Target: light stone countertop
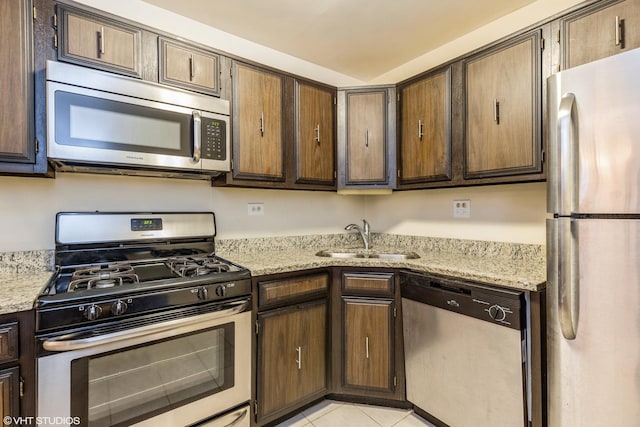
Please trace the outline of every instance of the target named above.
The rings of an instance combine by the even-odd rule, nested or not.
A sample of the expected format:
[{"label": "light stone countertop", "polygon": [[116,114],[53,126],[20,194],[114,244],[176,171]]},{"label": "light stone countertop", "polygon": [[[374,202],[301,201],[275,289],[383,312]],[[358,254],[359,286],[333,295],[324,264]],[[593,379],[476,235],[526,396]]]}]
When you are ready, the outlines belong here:
[{"label": "light stone countertop", "polygon": [[[324,267],[376,267],[409,269],[415,271],[443,275],[515,289],[531,291],[540,291],[545,288],[546,278],[545,264],[535,260],[501,258],[432,251],[422,251],[402,247],[402,251],[409,250],[416,252],[421,258],[404,260],[367,258],[333,258],[316,256],[317,248],[304,249],[266,251],[251,253],[219,253],[219,256],[248,268],[254,276],[258,276]],[[375,251],[398,251],[399,247],[384,247],[376,246]]]},{"label": "light stone countertop", "polygon": [[9,272],[0,273],[0,314],[6,314],[26,310],[30,310],[33,306],[34,301],[36,297],[54,273],[50,271],[30,271],[23,273],[7,273]]},{"label": "light stone countertop", "polygon": [[[320,257],[314,254],[323,249],[361,248],[361,241],[352,232],[332,235],[293,236],[216,240],[216,254],[249,269],[253,276],[257,276],[326,267],[371,267],[398,268],[443,275],[521,290],[540,291],[546,287],[546,267],[543,247],[539,245],[506,243],[385,234],[372,234],[372,247],[378,251],[412,251],[420,255],[419,259],[334,258]],[[53,250],[10,252],[0,253],[0,314],[32,309],[35,298],[53,274]]]}]

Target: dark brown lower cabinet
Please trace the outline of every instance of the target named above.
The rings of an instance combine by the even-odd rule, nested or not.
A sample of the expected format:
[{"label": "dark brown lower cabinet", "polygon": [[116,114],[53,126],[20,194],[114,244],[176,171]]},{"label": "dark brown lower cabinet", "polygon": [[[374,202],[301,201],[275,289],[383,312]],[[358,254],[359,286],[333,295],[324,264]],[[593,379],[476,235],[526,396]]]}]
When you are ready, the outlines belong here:
[{"label": "dark brown lower cabinet", "polygon": [[13,425],[13,423],[8,423],[3,421],[8,417],[19,417],[20,413],[20,399],[19,384],[20,380],[18,367],[14,367],[12,368],[0,370],[0,415],[2,418],[4,425]]},{"label": "dark brown lower cabinet", "polygon": [[260,313],[257,318],[258,336],[258,358],[256,404],[258,424],[264,424],[288,413],[295,407],[326,395],[327,386],[327,300],[319,300]]},{"label": "dark brown lower cabinet", "polygon": [[344,327],[343,332],[344,358],[343,381],[344,386],[379,391],[393,392],[395,386],[394,353],[394,301],[389,299],[375,299],[343,297],[343,305]]}]

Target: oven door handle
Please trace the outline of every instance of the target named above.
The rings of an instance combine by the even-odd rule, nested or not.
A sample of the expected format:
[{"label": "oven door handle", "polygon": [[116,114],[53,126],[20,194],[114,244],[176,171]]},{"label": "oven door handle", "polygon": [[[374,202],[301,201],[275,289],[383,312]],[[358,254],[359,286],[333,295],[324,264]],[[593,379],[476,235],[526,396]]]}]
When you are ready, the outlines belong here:
[{"label": "oven door handle", "polygon": [[234,315],[243,312],[248,308],[250,300],[244,300],[242,301],[237,301],[226,304],[224,309],[210,313],[153,324],[131,329],[104,334],[103,335],[68,339],[69,335],[52,338],[46,340],[41,344],[45,350],[58,352],[84,349],[145,336],[170,331],[174,331],[180,327],[179,333],[187,333],[202,329],[202,323]]}]

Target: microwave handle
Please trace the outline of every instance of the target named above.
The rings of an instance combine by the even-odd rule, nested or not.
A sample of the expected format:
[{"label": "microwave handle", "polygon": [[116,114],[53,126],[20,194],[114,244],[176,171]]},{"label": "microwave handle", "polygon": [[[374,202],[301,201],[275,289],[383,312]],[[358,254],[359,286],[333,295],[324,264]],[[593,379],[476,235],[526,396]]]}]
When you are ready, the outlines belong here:
[{"label": "microwave handle", "polygon": [[195,110],[192,112],[193,118],[193,155],[192,159],[193,163],[199,162],[201,158],[201,149],[202,145],[201,138],[201,113]]}]

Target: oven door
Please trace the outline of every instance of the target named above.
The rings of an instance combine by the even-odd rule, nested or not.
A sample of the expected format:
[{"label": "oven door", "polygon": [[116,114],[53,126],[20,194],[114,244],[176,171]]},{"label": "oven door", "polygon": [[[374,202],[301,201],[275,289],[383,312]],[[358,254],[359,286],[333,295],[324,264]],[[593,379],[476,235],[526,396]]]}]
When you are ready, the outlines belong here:
[{"label": "oven door", "polygon": [[[229,309],[145,326],[104,337],[95,337],[91,339],[49,339],[48,343],[65,347],[70,350],[46,355],[37,359],[38,389],[37,415],[57,425],[77,425],[90,427],[135,425],[146,426],[177,426],[200,422],[250,400],[251,313],[246,311],[238,313],[240,306]],[[45,340],[43,347],[49,346]]]}]

